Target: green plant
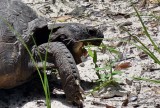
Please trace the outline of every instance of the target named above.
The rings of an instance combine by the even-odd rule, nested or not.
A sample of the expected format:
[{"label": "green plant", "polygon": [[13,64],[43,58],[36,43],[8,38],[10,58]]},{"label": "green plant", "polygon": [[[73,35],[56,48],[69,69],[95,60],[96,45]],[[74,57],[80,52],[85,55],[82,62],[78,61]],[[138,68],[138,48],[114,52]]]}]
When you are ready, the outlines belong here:
[{"label": "green plant", "polygon": [[[119,57],[119,51],[116,50],[116,48],[108,46],[107,46],[102,43],[100,47],[98,48],[101,50],[106,50],[112,55],[114,55],[115,53],[114,59],[110,59],[106,61],[107,63],[106,62],[105,67],[102,67],[102,68],[97,65],[97,52],[96,50],[92,50],[90,45],[88,46],[87,47],[88,52],[89,56],[93,59],[93,62],[95,66],[96,74],[98,76],[98,80],[95,81],[98,82],[99,82],[99,86],[94,88],[92,92],[96,91],[104,87],[108,86],[112,84],[114,85],[115,84],[117,79],[113,77],[115,76],[113,75],[117,75],[122,73],[121,71],[115,70],[114,71],[113,67],[115,63]],[[103,71],[103,73],[99,72],[102,71]]]}]

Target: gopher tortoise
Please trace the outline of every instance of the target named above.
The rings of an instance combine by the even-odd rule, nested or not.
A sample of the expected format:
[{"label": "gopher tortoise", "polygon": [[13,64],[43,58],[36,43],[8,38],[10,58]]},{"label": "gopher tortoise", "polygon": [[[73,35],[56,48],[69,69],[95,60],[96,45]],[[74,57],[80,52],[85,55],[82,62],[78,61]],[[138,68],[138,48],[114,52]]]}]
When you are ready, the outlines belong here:
[{"label": "gopher tortoise", "polygon": [[[103,33],[99,30],[95,28],[90,26],[86,26],[82,24],[74,23],[54,24],[48,25],[46,19],[42,17],[37,16],[37,14],[29,7],[25,4],[19,1],[15,0],[0,0],[0,59],[0,89],[9,89],[17,86],[22,84],[30,79],[32,75],[36,72],[36,67],[31,58],[34,58],[37,64],[43,62],[45,59],[45,55],[47,51],[47,57],[46,62],[54,65],[57,69],[62,82],[62,86],[66,96],[69,101],[74,102],[80,104],[82,100],[81,93],[81,88],[79,82],[80,78],[78,70],[76,64],[82,63],[81,56],[86,55],[86,50],[81,48],[88,43],[95,45],[100,45],[104,37]],[[92,40],[92,38],[101,38],[97,40]],[[27,52],[31,51],[32,56]],[[85,39],[89,39],[86,41],[80,41]],[[39,56],[40,53],[41,59]]]}]

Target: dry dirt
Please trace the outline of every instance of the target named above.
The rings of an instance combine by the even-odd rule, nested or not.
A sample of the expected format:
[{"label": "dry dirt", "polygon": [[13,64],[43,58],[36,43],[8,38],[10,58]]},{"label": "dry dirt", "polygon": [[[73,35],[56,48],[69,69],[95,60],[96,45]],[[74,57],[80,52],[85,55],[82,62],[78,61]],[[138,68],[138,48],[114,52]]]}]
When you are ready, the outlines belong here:
[{"label": "dry dirt", "polygon": [[[49,0],[22,0],[35,10],[40,15],[49,18],[51,23],[55,22],[58,23],[74,22],[94,26],[100,29],[104,32],[105,37],[104,44],[110,46],[116,46],[117,50],[121,52],[121,56],[118,61],[114,63],[115,65],[121,63],[126,63],[128,62],[130,66],[127,68],[121,69],[122,73],[121,75],[115,75],[114,78],[118,78],[119,86],[115,87],[111,86],[100,90],[98,95],[96,91],[93,98],[93,95],[87,95],[84,101],[84,108],[112,108],[114,107],[119,108],[160,108],[160,84],[153,83],[149,82],[141,81],[134,80],[133,77],[143,77],[147,78],[160,80],[160,66],[154,63],[154,61],[144,54],[142,50],[136,48],[134,44],[129,44],[129,35],[121,29],[125,26],[130,32],[132,34],[137,36],[156,54],[159,59],[160,55],[155,52],[150,42],[146,37],[143,32],[142,26],[136,15],[135,11],[131,5],[130,0],[77,0],[58,0],[54,2]],[[37,80],[35,81],[31,81],[21,86],[14,89],[8,90],[0,90],[0,108],[46,108],[45,99],[42,88],[39,86],[41,81]],[[142,1],[146,0],[133,0],[133,2],[137,7],[141,14],[145,25],[154,41],[158,44],[160,43],[160,7],[157,2],[153,2],[157,0],[148,0],[146,4]],[[88,57],[86,61],[79,65],[78,66],[79,71],[82,79],[83,80],[82,85],[86,92],[89,92],[94,84],[93,82],[98,78],[95,73],[94,65],[91,57]],[[76,107],[66,102],[65,97],[60,85],[57,80],[57,83],[53,83],[50,87],[54,87],[54,91],[51,94],[51,102],[52,108],[72,108]],[[114,57],[111,53],[107,51],[103,52],[97,48],[98,66],[103,68],[108,60]],[[155,18],[154,15],[156,15],[158,19]],[[126,42],[121,41],[126,39]]]}]

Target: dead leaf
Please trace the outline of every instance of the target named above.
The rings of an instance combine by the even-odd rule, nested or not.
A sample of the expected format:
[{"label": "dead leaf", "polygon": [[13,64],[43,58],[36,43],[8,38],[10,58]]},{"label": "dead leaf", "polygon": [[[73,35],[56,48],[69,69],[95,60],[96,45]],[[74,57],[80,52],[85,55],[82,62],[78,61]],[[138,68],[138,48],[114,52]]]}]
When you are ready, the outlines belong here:
[{"label": "dead leaf", "polygon": [[127,106],[129,102],[128,98],[124,99],[126,100],[123,100],[122,106]]},{"label": "dead leaf", "polygon": [[145,33],[141,30],[142,31],[138,31],[136,35],[139,37],[142,36],[144,36]]},{"label": "dead leaf", "polygon": [[68,15],[64,15],[66,16],[55,17],[53,17],[57,19],[56,20],[60,22],[64,22],[72,18],[72,16]]},{"label": "dead leaf", "polygon": [[120,47],[120,46],[128,44],[126,43],[128,42],[121,41],[117,43],[116,47]]},{"label": "dead leaf", "polygon": [[92,101],[92,105],[103,106],[107,105],[106,104],[96,101]]},{"label": "dead leaf", "polygon": [[146,6],[147,2],[147,0],[141,0],[139,7],[142,8]]},{"label": "dead leaf", "polygon": [[157,4],[160,3],[160,0],[149,0],[149,2],[153,4]]},{"label": "dead leaf", "polygon": [[152,27],[157,27],[158,26],[158,22],[154,21],[153,21],[151,22],[150,23],[151,27],[154,28]]},{"label": "dead leaf", "polygon": [[159,4],[160,2],[160,0],[141,0],[140,6],[138,7],[142,7],[142,8],[146,6],[146,5],[155,4]]},{"label": "dead leaf", "polygon": [[132,22],[128,21],[125,22],[119,24],[120,29],[121,28],[125,26],[131,26],[132,24]]},{"label": "dead leaf", "polygon": [[106,108],[115,108],[117,107],[111,106],[106,104]]},{"label": "dead leaf", "polygon": [[152,90],[153,91],[157,94],[160,94],[160,87],[153,87]]},{"label": "dead leaf", "polygon": [[131,67],[131,63],[129,62],[123,62],[125,63],[121,63],[115,66],[115,70],[120,70],[125,69]]}]

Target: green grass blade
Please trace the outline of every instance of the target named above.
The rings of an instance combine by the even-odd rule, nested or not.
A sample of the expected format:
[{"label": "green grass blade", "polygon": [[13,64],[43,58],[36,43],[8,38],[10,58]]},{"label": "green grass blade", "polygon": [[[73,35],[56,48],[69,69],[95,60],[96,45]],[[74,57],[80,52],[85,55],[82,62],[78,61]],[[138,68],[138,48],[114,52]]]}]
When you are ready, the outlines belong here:
[{"label": "green grass blade", "polygon": [[160,84],[160,80],[154,80],[147,78],[136,77],[132,77],[136,80],[140,80],[150,82]]},{"label": "green grass blade", "polygon": [[158,58],[152,53],[154,52],[152,52],[140,41],[137,37],[133,36],[134,39],[139,42],[142,46],[142,47],[135,44],[134,45],[139,48],[143,50],[146,54],[150,56],[156,63],[160,64],[160,62]]},{"label": "green grass blade", "polygon": [[136,45],[138,44],[136,44],[132,42],[132,44],[134,44],[137,48],[141,49],[148,55],[157,63],[160,64],[160,62],[158,58],[153,54],[154,53],[150,51],[146,46],[146,45],[141,42],[137,37],[132,35],[133,34],[129,34],[131,33],[125,29],[127,28],[123,28],[123,30],[127,32],[130,36],[134,38],[134,40],[135,40],[141,44],[142,46],[143,47]]},{"label": "green grass blade", "polygon": [[133,7],[136,12],[137,16],[139,19],[143,27],[145,35],[147,36],[154,47],[156,51],[158,51],[160,54],[160,51],[158,47],[154,41],[152,39],[149,33],[148,32],[147,28],[146,27],[143,22],[142,18],[141,18],[139,13],[135,6],[132,4]]}]

